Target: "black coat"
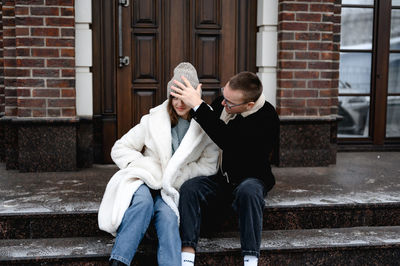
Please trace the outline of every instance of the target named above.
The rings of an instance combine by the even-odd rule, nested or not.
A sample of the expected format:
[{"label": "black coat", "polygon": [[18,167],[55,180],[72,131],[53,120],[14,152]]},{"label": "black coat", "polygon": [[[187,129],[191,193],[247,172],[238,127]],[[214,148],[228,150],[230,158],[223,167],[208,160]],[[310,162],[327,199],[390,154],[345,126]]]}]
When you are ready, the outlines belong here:
[{"label": "black coat", "polygon": [[224,107],[221,104],[223,98],[219,97],[211,104],[212,110],[203,102],[196,111],[191,112],[192,116],[215,143],[222,149],[223,153],[222,169],[223,173],[227,172],[229,181],[234,184],[239,184],[244,178],[253,177],[261,179],[269,190],[274,186],[275,180],[271,170],[269,159],[272,150],[277,148],[279,137],[279,118],[273,106],[267,102],[256,112],[245,117],[238,114],[235,119],[231,120],[227,124],[219,118]]}]

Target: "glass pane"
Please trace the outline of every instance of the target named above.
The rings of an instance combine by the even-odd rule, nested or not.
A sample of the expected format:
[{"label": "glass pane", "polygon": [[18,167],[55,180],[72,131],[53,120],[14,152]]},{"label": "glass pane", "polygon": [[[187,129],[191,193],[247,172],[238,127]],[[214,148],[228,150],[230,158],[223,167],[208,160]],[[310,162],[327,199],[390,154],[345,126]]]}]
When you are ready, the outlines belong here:
[{"label": "glass pane", "polygon": [[392,6],[400,6],[400,0],[392,0]]},{"label": "glass pane", "polygon": [[[343,5],[348,4],[353,4],[368,5],[372,5],[374,4],[374,0],[342,0],[342,3]],[[399,1],[400,1],[400,0],[397,0]]]},{"label": "glass pane", "polygon": [[387,106],[386,133],[386,137],[400,137],[400,96],[389,96],[388,99]]},{"label": "glass pane", "polygon": [[343,53],[343,51],[340,55],[340,65],[339,88],[339,93],[370,93],[371,67],[371,53]]},{"label": "glass pane", "polygon": [[391,25],[390,48],[392,50],[400,50],[400,9],[396,9],[398,10],[392,10]]},{"label": "glass pane", "polygon": [[368,137],[369,133],[369,106],[370,101],[368,96],[339,96],[339,109],[338,114],[342,116],[343,120],[339,121],[338,126],[338,137]]},{"label": "glass pane", "polygon": [[389,59],[389,74],[388,89],[389,93],[400,93],[400,54],[398,53],[391,53]]},{"label": "glass pane", "polygon": [[342,8],[341,23],[341,49],[359,49],[368,50],[372,49],[372,40],[373,18],[373,8]]}]

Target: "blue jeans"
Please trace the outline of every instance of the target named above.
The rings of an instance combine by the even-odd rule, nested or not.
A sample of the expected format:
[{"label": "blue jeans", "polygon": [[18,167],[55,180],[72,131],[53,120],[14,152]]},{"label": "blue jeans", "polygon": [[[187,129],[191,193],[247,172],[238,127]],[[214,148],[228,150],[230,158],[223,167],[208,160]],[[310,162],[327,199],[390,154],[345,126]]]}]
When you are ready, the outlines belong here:
[{"label": "blue jeans", "polygon": [[263,222],[263,210],[265,205],[264,198],[267,194],[264,184],[261,180],[254,178],[246,178],[238,185],[225,183],[225,177],[218,175],[212,176],[202,176],[191,179],[187,181],[181,186],[180,191],[179,211],[181,219],[180,228],[182,242],[182,246],[196,249],[201,227],[202,215],[207,209],[214,208],[219,211],[216,215],[220,215],[230,204],[239,217],[239,223],[241,247],[243,256],[250,255],[259,257],[260,251],[262,226]]},{"label": "blue jeans", "polygon": [[135,193],[132,198],[130,207],[126,211],[117,232],[115,243],[112,250],[110,259],[114,259],[123,262],[129,266],[143,237],[150,223],[153,218],[159,242],[157,254],[158,264],[163,266],[168,265],[174,266],[181,265],[181,242],[179,232],[179,227],[176,215],[173,211],[163,200],[159,194],[153,198],[149,188],[143,183]]}]

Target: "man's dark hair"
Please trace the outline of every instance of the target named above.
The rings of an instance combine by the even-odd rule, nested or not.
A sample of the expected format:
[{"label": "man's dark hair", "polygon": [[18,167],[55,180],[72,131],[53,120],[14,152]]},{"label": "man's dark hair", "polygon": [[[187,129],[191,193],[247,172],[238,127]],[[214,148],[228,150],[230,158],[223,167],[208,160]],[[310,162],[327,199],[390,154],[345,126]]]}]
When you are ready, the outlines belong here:
[{"label": "man's dark hair", "polygon": [[260,80],[257,75],[251,72],[244,71],[246,72],[241,72],[230,78],[229,83],[229,87],[233,90],[241,90],[243,93],[246,102],[255,102],[260,96],[263,90],[261,81]]}]

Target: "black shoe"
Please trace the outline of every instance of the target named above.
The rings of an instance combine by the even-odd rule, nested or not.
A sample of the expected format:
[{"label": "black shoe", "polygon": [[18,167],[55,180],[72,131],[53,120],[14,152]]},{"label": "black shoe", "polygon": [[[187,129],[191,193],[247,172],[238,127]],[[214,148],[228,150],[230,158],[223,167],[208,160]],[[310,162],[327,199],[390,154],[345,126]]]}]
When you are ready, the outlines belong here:
[{"label": "black shoe", "polygon": [[108,265],[113,266],[126,266],[126,264],[125,264],[120,261],[113,259],[111,259],[110,262],[110,264]]}]

